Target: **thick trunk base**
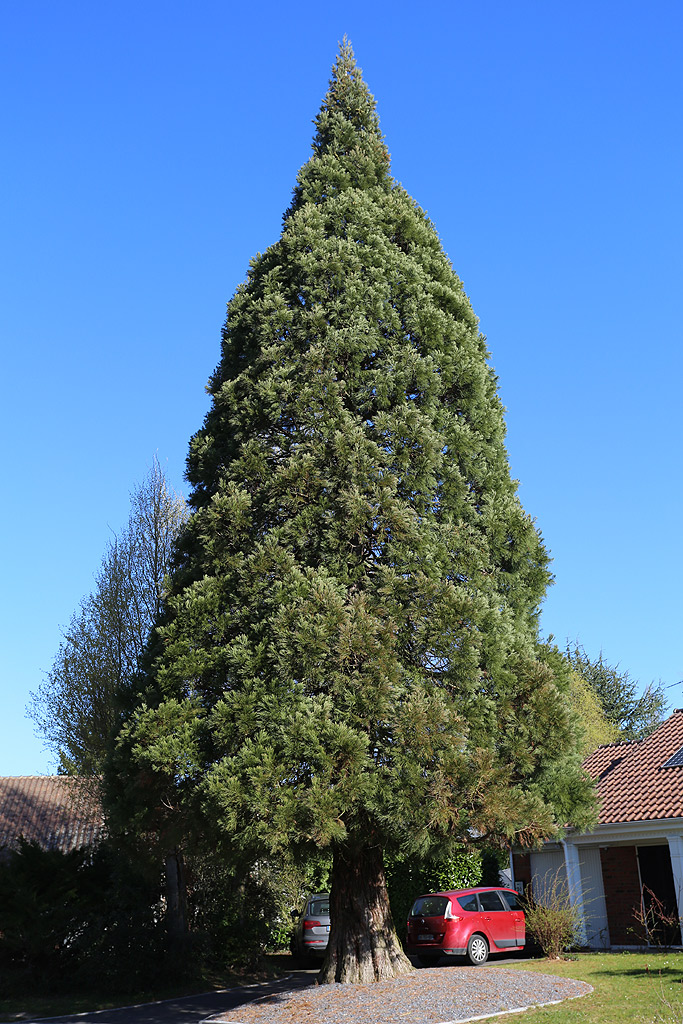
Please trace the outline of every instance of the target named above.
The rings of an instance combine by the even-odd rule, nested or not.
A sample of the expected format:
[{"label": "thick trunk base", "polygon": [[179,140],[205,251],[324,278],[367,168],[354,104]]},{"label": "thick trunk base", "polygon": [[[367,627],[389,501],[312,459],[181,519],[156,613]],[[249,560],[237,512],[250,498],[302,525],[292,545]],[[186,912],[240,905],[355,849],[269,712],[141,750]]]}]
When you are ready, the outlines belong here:
[{"label": "thick trunk base", "polygon": [[382,851],[380,847],[344,848],[334,854],[330,900],[331,927],[327,955],[318,979],[320,983],[340,983],[365,984],[383,980],[411,972],[413,967],[403,951],[394,926],[389,903],[384,871]]}]

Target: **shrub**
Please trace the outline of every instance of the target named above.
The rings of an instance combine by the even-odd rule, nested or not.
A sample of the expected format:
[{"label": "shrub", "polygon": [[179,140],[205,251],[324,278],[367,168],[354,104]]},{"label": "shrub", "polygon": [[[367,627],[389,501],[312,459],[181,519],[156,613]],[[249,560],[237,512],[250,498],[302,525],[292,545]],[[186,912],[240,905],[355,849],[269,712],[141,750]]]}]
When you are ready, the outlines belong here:
[{"label": "shrub", "polygon": [[249,864],[233,864],[214,850],[211,855],[196,855],[188,860],[188,902],[195,949],[205,966],[212,968],[223,967],[227,964],[234,969],[252,969],[258,965],[264,952],[288,949],[292,928],[292,912],[302,909],[308,894],[328,889],[329,859],[322,855],[299,865],[287,859],[274,858]]},{"label": "shrub", "polygon": [[580,942],[582,917],[581,905],[572,902],[568,882],[563,872],[559,870],[554,873],[549,873],[543,878],[536,894],[529,891],[525,898],[526,931],[540,948],[544,956],[551,959],[560,959],[563,952]]},{"label": "shrub", "polygon": [[641,906],[634,911],[633,916],[637,924],[637,928],[633,929],[639,941],[648,943],[666,950],[680,943],[682,920],[674,907],[668,905],[653,892],[649,887],[643,886]]},{"label": "shrub", "polygon": [[393,920],[400,938],[404,938],[406,918],[416,897],[422,893],[464,888],[481,884],[482,868],[481,854],[477,851],[462,849],[448,856],[421,861],[416,858],[387,857],[386,866],[387,884]]},{"label": "shrub", "polygon": [[0,992],[27,991],[57,992],[74,985],[86,989],[95,984],[100,988],[121,991],[154,980],[163,973],[165,934],[161,917],[158,879],[148,879],[105,841],[99,847],[63,853],[23,841],[17,849],[8,853],[0,868]]}]

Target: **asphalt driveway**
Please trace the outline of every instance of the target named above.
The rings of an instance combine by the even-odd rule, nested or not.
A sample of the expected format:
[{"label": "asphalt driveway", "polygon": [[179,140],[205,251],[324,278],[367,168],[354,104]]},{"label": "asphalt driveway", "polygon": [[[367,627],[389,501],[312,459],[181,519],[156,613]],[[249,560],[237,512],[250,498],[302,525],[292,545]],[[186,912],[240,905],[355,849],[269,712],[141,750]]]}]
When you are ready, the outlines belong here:
[{"label": "asphalt driveway", "polygon": [[295,970],[285,978],[261,984],[228,989],[135,1006],[89,1012],[67,1016],[35,1019],[21,1024],[35,1024],[36,1020],[48,1021],[52,1024],[196,1024],[208,1017],[245,1004],[264,995],[305,987],[314,983],[318,970]]}]

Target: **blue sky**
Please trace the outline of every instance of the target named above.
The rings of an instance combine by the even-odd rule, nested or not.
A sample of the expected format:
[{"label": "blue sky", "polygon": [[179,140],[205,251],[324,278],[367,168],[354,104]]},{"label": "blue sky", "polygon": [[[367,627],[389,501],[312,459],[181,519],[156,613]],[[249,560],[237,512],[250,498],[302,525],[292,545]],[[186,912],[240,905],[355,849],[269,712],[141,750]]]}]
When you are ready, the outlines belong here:
[{"label": "blue sky", "polygon": [[377,104],[395,176],[428,212],[482,322],[507,411],[509,455],[524,507],[535,517],[553,556],[556,581],[543,608],[542,629],[619,665],[643,684],[662,679],[673,706],[683,705],[681,644],[682,492],[679,383],[682,377],[683,145],[681,133],[683,8],[678,2],[526,2],[348,3],[338,10],[305,0],[297,5],[121,0],[111,3],[5,0],[0,38],[0,129],[3,147],[0,279],[5,497],[1,507],[0,775],[44,773],[52,763],[23,709],[53,660],[64,627],[93,582],[107,539],[126,522],[130,489],[144,477],[155,453],[180,492],[187,444],[208,409],[204,386],[218,359],[225,305],[246,274],[249,258],[277,239],[298,168],[308,159],[313,125],[340,39],[347,33]]}]

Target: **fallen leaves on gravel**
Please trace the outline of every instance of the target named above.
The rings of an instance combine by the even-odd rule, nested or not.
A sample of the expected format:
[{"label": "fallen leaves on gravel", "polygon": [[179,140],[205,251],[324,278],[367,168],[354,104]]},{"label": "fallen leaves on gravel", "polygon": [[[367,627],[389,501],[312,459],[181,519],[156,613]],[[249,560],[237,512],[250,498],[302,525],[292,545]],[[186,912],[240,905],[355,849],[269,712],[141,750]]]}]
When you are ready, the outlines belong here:
[{"label": "fallen leaves on gravel", "polygon": [[443,1024],[538,1004],[558,1001],[590,993],[591,987],[583,982],[554,976],[500,968],[469,968],[450,967],[422,971],[369,985],[323,985],[265,996],[213,1018],[219,1024],[406,1024]]}]

